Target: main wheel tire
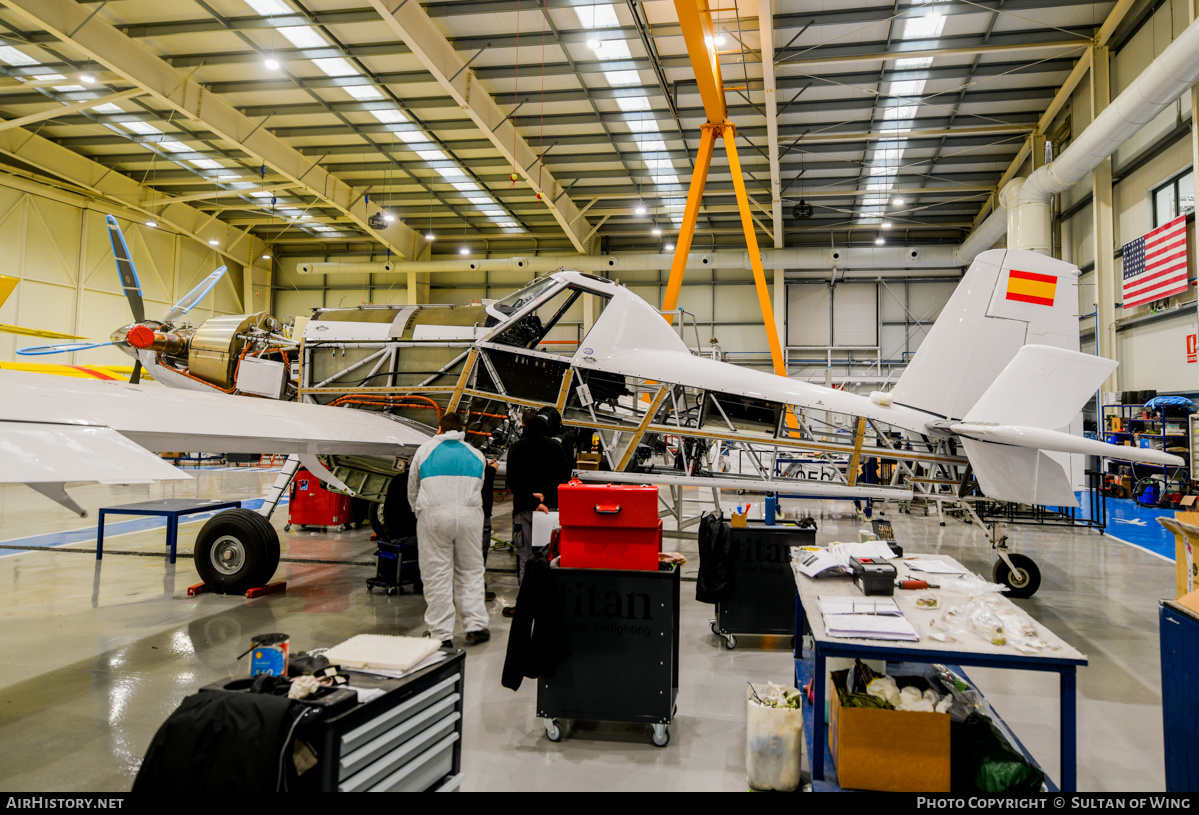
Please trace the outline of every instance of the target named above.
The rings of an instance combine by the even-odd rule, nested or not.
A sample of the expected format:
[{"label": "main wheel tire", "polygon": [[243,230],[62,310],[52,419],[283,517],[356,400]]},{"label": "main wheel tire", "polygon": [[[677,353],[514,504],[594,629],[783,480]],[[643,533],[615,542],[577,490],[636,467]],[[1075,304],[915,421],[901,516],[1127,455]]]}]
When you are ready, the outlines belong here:
[{"label": "main wheel tire", "polygon": [[1007,596],[1011,598],[1025,598],[1030,597],[1038,590],[1041,580],[1040,572],[1035,562],[1029,557],[1019,554],[1008,554],[1010,559],[1016,568],[1014,573],[1001,558],[995,563],[993,571],[994,582],[1007,585],[1009,589]]},{"label": "main wheel tire", "polygon": [[195,548],[195,564],[200,577],[211,590],[223,594],[241,594],[250,588],[265,585],[273,575],[278,566],[280,555],[280,546],[277,531],[262,515],[246,509],[236,508],[218,513],[205,524],[197,538]]}]

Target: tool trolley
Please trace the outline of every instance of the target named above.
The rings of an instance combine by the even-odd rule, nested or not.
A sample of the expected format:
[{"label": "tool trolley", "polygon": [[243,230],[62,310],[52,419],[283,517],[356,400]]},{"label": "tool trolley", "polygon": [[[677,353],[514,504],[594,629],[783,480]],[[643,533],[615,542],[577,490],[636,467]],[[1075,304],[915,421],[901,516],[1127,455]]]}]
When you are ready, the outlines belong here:
[{"label": "tool trolley", "polygon": [[565,656],[557,665],[553,676],[538,679],[536,708],[550,740],[558,743],[564,735],[560,719],[649,724],[653,728],[652,742],[661,748],[667,745],[678,692],[680,569],[672,565],[669,570],[651,571],[616,569],[554,568],[551,572],[566,631]]},{"label": "tool trolley", "polygon": [[795,616],[795,584],[790,562],[790,548],[794,546],[810,546],[815,544],[815,528],[801,529],[795,526],[752,523],[747,526],[730,528],[736,549],[731,589],[728,597],[716,602],[716,617],[709,622],[712,632],[723,639],[726,648],[731,650],[737,647],[737,635],[793,635]]}]

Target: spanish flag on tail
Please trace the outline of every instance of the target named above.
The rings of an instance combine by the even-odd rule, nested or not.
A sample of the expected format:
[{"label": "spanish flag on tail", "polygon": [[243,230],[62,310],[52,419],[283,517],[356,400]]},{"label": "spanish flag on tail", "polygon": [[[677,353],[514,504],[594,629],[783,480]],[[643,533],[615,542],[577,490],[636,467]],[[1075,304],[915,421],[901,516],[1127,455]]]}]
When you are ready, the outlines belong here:
[{"label": "spanish flag on tail", "polygon": [[1047,306],[1053,306],[1055,298],[1057,282],[1057,276],[1016,270],[1012,269],[1009,273],[1006,295],[1007,300]]}]

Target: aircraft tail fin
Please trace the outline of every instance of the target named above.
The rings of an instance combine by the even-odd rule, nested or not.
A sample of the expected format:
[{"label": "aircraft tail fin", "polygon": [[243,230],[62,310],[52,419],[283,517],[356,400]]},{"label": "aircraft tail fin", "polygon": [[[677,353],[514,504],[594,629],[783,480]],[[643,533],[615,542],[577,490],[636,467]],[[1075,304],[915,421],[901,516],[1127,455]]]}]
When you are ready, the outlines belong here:
[{"label": "aircraft tail fin", "polygon": [[1078,269],[1071,264],[1025,250],[993,250],[980,254],[973,262],[892,392],[893,401],[950,419],[964,418],[1025,345],[1033,344],[1074,351],[1079,349],[1077,285]]},{"label": "aircraft tail fin", "polygon": [[960,437],[980,487],[986,496],[998,500],[1053,506],[1076,505],[1073,466],[1079,455],[1094,455],[1171,466],[1181,465],[1183,460],[1164,451],[1118,446],[1083,437],[1071,429],[1082,406],[1117,366],[1114,361],[1060,348],[1030,344],[1021,349],[960,422],[949,425]]}]

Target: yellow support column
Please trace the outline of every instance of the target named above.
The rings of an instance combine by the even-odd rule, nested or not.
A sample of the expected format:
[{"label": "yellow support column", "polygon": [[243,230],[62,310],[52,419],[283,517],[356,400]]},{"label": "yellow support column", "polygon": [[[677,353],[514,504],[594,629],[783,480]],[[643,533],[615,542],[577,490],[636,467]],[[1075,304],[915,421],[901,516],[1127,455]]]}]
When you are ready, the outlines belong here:
[{"label": "yellow support column", "polygon": [[724,140],[728,158],[730,171],[734,185],[744,233],[762,315],[775,373],[781,376],[787,376],[782,350],[774,317],[770,293],[767,288],[760,252],[738,155],[735,146],[735,127],[729,122],[723,129]]},{"label": "yellow support column", "polygon": [[[720,125],[704,124],[701,128],[701,139],[697,156],[694,174],[690,184],[687,202],[678,237],[667,286],[662,305],[663,311],[670,311],[677,308],[683,278],[694,234],[707,177],[713,155],[716,138],[720,130]],[[668,322],[673,322],[673,315],[665,315]]]}]

